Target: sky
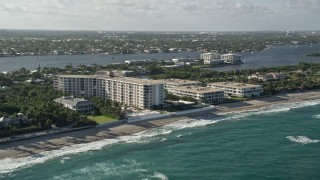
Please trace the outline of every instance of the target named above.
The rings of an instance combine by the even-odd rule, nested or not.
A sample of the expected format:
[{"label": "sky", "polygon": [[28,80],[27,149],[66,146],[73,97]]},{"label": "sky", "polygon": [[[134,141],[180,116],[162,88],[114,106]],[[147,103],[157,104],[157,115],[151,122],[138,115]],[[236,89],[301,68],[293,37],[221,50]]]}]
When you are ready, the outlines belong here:
[{"label": "sky", "polygon": [[34,29],[57,30],[94,30],[117,31],[255,31],[274,30],[278,31],[297,30],[320,30],[320,0],[0,0],[0,29]]}]

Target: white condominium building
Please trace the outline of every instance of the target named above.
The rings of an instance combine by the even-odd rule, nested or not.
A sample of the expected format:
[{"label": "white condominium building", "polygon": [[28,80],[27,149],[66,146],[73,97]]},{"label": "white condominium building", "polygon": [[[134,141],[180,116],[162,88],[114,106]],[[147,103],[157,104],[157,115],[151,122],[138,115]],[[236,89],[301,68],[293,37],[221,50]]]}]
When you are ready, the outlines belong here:
[{"label": "white condominium building", "polygon": [[220,89],[224,91],[225,96],[247,97],[259,96],[263,95],[263,89],[261,85],[256,85],[240,83],[230,82],[216,82],[218,83],[213,83],[206,85],[209,87],[216,88]]},{"label": "white condominium building", "polygon": [[224,100],[224,91],[219,89],[206,87],[193,87],[189,86],[187,87],[176,87],[171,89],[170,92],[171,93],[177,96],[184,96],[191,97],[198,101],[199,102],[209,103],[220,102]]},{"label": "white condominium building", "polygon": [[110,99],[117,102],[123,103],[129,106],[134,106],[143,109],[147,108],[151,108],[155,106],[162,106],[164,102],[164,86],[163,82],[154,80],[146,80],[134,78],[105,77],[93,75],[89,76],[77,75],[58,75],[53,78],[54,84],[54,88],[78,97],[101,97],[106,99]]},{"label": "white condominium building", "polygon": [[204,61],[219,60],[220,60],[220,54],[216,53],[203,53],[200,55],[200,59],[203,59]]},{"label": "white condominium building", "polygon": [[204,53],[200,55],[200,59],[201,59],[205,60],[202,62],[206,65],[217,65],[225,63],[223,62],[225,61],[221,60],[221,58],[220,54],[216,53]]},{"label": "white condominium building", "polygon": [[100,97],[105,98],[105,78],[101,76],[89,75],[57,75],[53,77],[53,84],[54,88],[70,94],[76,97]]},{"label": "white condominium building", "polygon": [[236,54],[228,53],[230,54],[227,54],[221,55],[221,59],[226,63],[234,64],[237,63],[242,62],[241,60],[241,56]]},{"label": "white condominium building", "polygon": [[110,99],[117,102],[121,102],[129,106],[137,107],[142,109],[147,108],[151,108],[155,106],[162,106],[164,103],[164,96],[165,98],[164,87],[165,89],[163,82],[154,80],[149,80],[133,78],[118,78],[106,78],[106,99]]}]

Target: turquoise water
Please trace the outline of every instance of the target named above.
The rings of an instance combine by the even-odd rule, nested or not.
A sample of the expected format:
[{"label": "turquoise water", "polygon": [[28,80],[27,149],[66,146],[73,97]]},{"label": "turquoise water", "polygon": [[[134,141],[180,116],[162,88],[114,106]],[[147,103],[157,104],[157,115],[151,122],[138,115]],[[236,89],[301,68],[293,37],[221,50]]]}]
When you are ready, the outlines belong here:
[{"label": "turquoise water", "polygon": [[12,160],[10,159],[0,160],[0,179],[115,179],[143,179],[147,180],[166,179],[180,179],[184,180],[207,179],[229,180],[234,179],[319,179],[320,175],[320,100],[308,102],[278,105],[253,111],[226,115],[219,117],[208,116],[197,119],[187,119],[170,125],[114,140],[108,140],[65,148],[64,150],[45,153],[38,156]]}]

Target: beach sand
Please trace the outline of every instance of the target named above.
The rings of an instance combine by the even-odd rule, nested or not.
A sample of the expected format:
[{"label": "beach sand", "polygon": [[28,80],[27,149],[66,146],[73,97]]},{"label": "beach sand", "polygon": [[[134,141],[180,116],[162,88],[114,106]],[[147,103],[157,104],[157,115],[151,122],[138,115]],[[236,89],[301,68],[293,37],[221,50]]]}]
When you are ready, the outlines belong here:
[{"label": "beach sand", "polygon": [[181,120],[188,118],[196,119],[198,117],[202,117],[205,115],[222,115],[226,113],[239,112],[260,108],[276,104],[314,100],[320,99],[320,91],[307,91],[309,92],[298,93],[282,94],[275,96],[261,98],[245,101],[217,105],[214,110],[198,113],[193,113],[190,115],[179,116],[162,119],[131,123],[129,124],[124,122],[119,125],[104,126],[95,128],[91,128],[82,130],[44,136],[19,141],[15,141],[5,144],[0,144],[0,159],[11,158],[17,158],[31,156],[46,151],[61,149],[62,147],[82,143],[87,143],[107,139],[115,138],[121,136],[129,135],[149,129],[159,127]]}]

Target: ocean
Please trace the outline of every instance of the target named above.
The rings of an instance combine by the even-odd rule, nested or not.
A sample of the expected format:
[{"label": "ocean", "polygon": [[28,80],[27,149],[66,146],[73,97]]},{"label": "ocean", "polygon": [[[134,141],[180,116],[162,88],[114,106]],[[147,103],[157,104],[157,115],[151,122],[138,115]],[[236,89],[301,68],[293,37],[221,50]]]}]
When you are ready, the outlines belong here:
[{"label": "ocean", "polygon": [[[320,57],[307,57],[306,54],[316,53],[320,53],[320,43],[316,44],[293,45],[280,45],[272,47],[272,48],[257,52],[244,52],[236,53],[242,56],[243,64],[225,66],[212,68],[213,70],[220,71],[225,71],[246,69],[253,68],[276,66],[294,65],[302,61],[305,62],[320,62]],[[99,64],[124,63],[125,60],[148,60],[152,59],[159,60],[168,60],[174,58],[184,58],[188,57],[193,58],[200,58],[200,52],[182,52],[178,53],[168,53],[146,54],[148,53],[140,54],[110,54],[76,55],[59,55],[39,56],[35,68],[40,64],[41,67],[56,67],[63,68],[70,63],[74,66],[82,64],[86,65]],[[32,70],[34,67],[36,60],[36,56],[22,56],[20,57],[0,57],[0,72],[17,70],[23,67]]]},{"label": "ocean", "polygon": [[0,160],[0,179],[17,180],[45,179],[54,180],[77,179],[143,180],[164,180],[168,179],[179,180],[202,180],[215,179],[219,180],[278,179],[320,179],[320,100],[275,105],[254,110],[217,116],[205,116],[195,119],[187,119],[164,126],[116,139],[106,140],[85,144],[76,145],[26,158]]}]

